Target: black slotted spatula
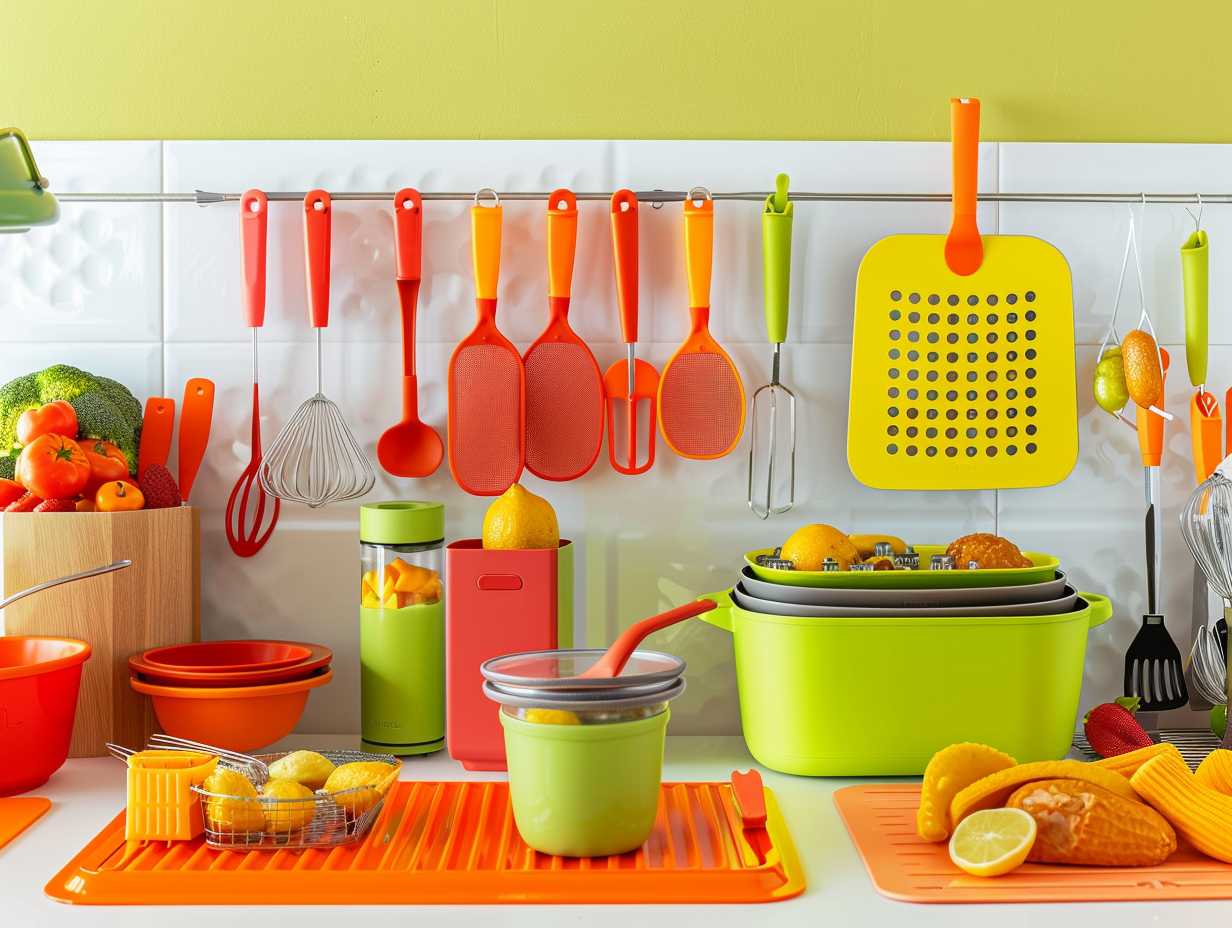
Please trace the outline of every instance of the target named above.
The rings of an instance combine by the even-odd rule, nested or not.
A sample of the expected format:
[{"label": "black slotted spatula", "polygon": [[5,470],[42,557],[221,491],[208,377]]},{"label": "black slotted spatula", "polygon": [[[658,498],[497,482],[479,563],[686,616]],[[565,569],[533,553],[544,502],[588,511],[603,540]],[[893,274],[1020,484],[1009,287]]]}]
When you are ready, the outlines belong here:
[{"label": "black slotted spatula", "polygon": [[1146,532],[1148,612],[1143,615],[1142,624],[1125,655],[1124,690],[1126,695],[1140,697],[1140,712],[1151,713],[1178,708],[1188,703],[1188,695],[1180,652],[1165,626],[1157,598],[1158,548],[1156,534],[1157,498],[1147,507]]}]

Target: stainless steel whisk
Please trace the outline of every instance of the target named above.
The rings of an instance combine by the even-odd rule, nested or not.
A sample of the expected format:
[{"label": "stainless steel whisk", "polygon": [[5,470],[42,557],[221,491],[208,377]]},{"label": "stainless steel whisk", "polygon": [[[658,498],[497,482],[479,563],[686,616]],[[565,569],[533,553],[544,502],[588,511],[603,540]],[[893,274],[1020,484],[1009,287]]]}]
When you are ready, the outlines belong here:
[{"label": "stainless steel whisk", "polygon": [[[787,334],[789,299],[793,205],[787,195],[789,179],[785,173],[776,177],[776,192],[767,197],[762,215],[765,313],[768,337],[773,346],[771,381],[755,390],[751,402],[750,443],[747,500],[751,510],[761,519],[788,511],[794,504],[796,439],[795,394],[780,382],[781,348]],[[784,437],[788,452],[784,467],[781,459],[783,446],[780,440],[781,414],[787,419],[787,433]],[[759,464],[765,475],[764,494],[757,494]],[[786,472],[786,501],[782,499],[779,490],[784,468]]]},{"label": "stainless steel whisk", "polygon": [[[1182,533],[1209,586],[1224,599],[1224,622],[1232,625],[1232,454],[1215,469],[1214,473],[1191,494],[1181,514]],[[1223,739],[1223,748],[1232,747],[1232,725]],[[1225,698],[1228,683],[1232,676],[1225,656]],[[1208,634],[1213,642],[1216,635],[1208,628],[1203,629],[1202,639]],[[1204,642],[1203,646],[1208,656],[1211,642]],[[1215,642],[1215,651],[1220,650]]]},{"label": "stainless steel whisk", "polygon": [[330,271],[331,209],[330,196],[323,190],[312,190],[305,196],[304,205],[307,291],[311,317],[316,334],[317,393],[303,403],[279,432],[262,462],[260,473],[261,484],[273,495],[317,508],[332,502],[354,499],[365,495],[375,485],[375,473],[336,404],[325,396],[322,389],[322,331],[328,324]]}]

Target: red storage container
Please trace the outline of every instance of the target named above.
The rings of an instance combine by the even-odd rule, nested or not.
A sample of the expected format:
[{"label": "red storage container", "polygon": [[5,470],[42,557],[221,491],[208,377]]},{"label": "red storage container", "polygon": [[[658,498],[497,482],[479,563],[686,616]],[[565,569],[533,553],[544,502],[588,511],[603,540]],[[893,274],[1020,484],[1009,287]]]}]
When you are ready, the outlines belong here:
[{"label": "red storage container", "polygon": [[446,547],[446,737],[449,754],[468,770],[504,770],[506,766],[503,734],[499,721],[499,708],[483,695],[480,665],[492,657],[519,651],[572,647],[573,543],[563,539],[557,549],[513,550],[484,550],[480,539],[463,539]]}]

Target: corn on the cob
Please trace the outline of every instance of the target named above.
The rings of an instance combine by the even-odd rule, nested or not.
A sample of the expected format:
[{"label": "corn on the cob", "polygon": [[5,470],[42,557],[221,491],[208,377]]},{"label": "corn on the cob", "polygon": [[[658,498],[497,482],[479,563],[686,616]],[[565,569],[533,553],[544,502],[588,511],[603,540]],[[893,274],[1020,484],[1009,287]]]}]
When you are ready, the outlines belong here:
[{"label": "corn on the cob", "polygon": [[1232,795],[1232,751],[1222,749],[1218,749],[1209,754],[1198,767],[1195,773],[1196,780],[1200,783],[1226,795]]},{"label": "corn on the cob", "polygon": [[1124,776],[1093,764],[1072,760],[1042,761],[1018,765],[989,775],[964,788],[954,797],[950,807],[950,824],[953,828],[967,815],[978,810],[1003,806],[1007,798],[1019,787],[1031,781],[1045,779],[1074,779],[1092,782],[1126,799],[1137,800],[1137,795],[1130,783]]},{"label": "corn on the cob", "polygon": [[1145,763],[1131,778],[1131,783],[1142,798],[1163,815],[1181,835],[1200,851],[1220,861],[1232,863],[1232,796],[1227,796],[1199,782],[1180,757],[1165,753]]},{"label": "corn on the cob", "polygon": [[1013,757],[987,745],[972,743],[958,743],[939,750],[930,760],[923,775],[920,804],[917,813],[917,832],[922,839],[936,842],[943,841],[950,836],[949,812],[952,799],[963,788],[992,773],[1012,767],[1018,763]]},{"label": "corn on the cob", "polygon": [[1156,810],[1141,802],[1126,799],[1089,782],[1057,779],[1031,782],[1015,791],[1006,804],[1010,807],[1023,809],[1036,820],[1038,828],[1036,840],[1027,858],[1033,862],[1104,866],[1152,866],[1164,862],[1177,848],[1176,836],[1172,827]]},{"label": "corn on the cob", "polygon": [[1117,772],[1129,779],[1145,762],[1157,756],[1167,753],[1174,754],[1177,758],[1181,757],[1179,750],[1172,744],[1165,741],[1119,755],[1094,761],[1093,765]]}]

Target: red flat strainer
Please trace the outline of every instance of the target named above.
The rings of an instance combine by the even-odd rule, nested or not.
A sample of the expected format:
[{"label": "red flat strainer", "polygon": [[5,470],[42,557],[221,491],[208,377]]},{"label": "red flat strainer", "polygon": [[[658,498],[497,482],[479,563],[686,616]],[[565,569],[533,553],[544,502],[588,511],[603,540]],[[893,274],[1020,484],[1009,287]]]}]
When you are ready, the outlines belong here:
[{"label": "red flat strainer", "polygon": [[[662,436],[669,447],[680,456],[697,459],[711,459],[725,456],[737,446],[743,430],[746,408],[743,384],[733,361],[708,332],[713,236],[713,201],[707,191],[694,187],[684,205],[686,262],[690,301],[691,333],[664,368],[660,379],[658,398],[658,420]],[[694,198],[699,191],[705,194],[703,199]]]},{"label": "red flat strainer", "polygon": [[501,239],[502,207],[477,205],[480,191],[471,210],[473,254],[478,320],[474,330],[456,347],[449,364],[448,454],[450,469],[460,488],[473,495],[492,496],[501,494],[519,478],[525,464],[524,367],[516,347],[500,333],[495,322]]},{"label": "red flat strainer", "polygon": [[551,193],[548,208],[549,323],[524,356],[525,373],[526,467],[535,475],[548,480],[564,481],[578,478],[591,469],[601,450],[604,424],[604,392],[602,376],[592,352],[569,325],[568,318],[577,229],[577,211],[575,195],[565,188]]}]

